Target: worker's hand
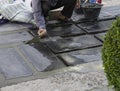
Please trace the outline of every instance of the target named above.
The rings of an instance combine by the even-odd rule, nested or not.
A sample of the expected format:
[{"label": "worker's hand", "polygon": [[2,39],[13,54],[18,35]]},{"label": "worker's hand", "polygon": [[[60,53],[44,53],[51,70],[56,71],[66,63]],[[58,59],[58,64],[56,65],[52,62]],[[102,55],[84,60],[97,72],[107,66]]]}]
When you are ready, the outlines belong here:
[{"label": "worker's hand", "polygon": [[47,30],[45,29],[39,29],[38,31],[38,35],[41,37],[45,37],[47,34]]},{"label": "worker's hand", "polygon": [[81,0],[77,0],[76,3],[76,8],[80,8]]}]

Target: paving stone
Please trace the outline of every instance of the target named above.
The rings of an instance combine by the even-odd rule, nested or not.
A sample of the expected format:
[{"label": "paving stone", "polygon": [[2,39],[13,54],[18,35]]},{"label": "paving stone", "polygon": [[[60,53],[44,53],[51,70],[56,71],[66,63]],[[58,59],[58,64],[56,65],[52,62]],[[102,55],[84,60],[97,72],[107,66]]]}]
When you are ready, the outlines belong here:
[{"label": "paving stone", "polygon": [[102,41],[103,43],[104,39],[106,33],[98,33],[100,34],[96,34],[95,37]]},{"label": "paving stone", "polygon": [[115,16],[119,14],[120,14],[120,6],[113,6],[109,7],[106,7],[102,10],[110,14]]},{"label": "paving stone", "polygon": [[[77,23],[81,23],[91,21],[95,21],[97,20],[91,20],[85,19],[84,14],[78,14],[74,12],[73,13],[72,17],[71,17],[74,22]],[[101,20],[108,20],[115,19],[115,15],[113,15],[105,11],[104,12],[102,8],[97,21]]]},{"label": "paving stone", "polygon": [[84,18],[84,14],[78,14],[74,11],[72,16],[71,19],[75,22],[82,22]]},{"label": "paving stone", "polygon": [[47,46],[54,52],[57,53],[69,51],[80,49],[82,49],[92,47],[99,46],[103,44],[91,35],[81,35],[83,36],[76,37],[62,38],[60,37],[51,39],[50,41],[46,42]]},{"label": "paving stone", "polygon": [[99,16],[98,21],[104,20],[108,20],[115,19],[115,15],[113,15],[105,11],[101,11]]},{"label": "paving stone", "polygon": [[120,14],[120,6],[112,6],[110,7],[103,7],[100,14],[100,20],[109,19],[114,19],[116,15]]},{"label": "paving stone", "polygon": [[57,26],[54,27],[50,26],[52,27],[47,27],[49,37],[50,36],[60,36],[67,37],[68,36],[81,35],[86,33],[78,27],[72,24],[73,25],[70,24],[68,25],[63,25],[56,27]]},{"label": "paving stone", "polygon": [[0,35],[2,33],[6,33],[10,32],[19,31],[27,30],[28,29],[24,26],[20,24],[12,23],[8,23],[6,24],[0,25]]},{"label": "paving stone", "polygon": [[[45,56],[40,52],[34,48],[28,45],[21,45],[23,46],[19,46],[19,50],[23,53],[26,58],[29,59],[29,60],[38,71],[46,71],[54,69],[57,67],[58,69],[61,65],[63,68],[63,63],[56,59],[56,57],[47,57]],[[55,65],[60,65],[58,67]]]},{"label": "paving stone", "polygon": [[44,56],[51,57],[55,56],[55,54],[43,43],[33,43],[29,45],[33,47],[34,47],[34,48],[43,54]]},{"label": "paving stone", "polygon": [[12,33],[1,35],[0,36],[0,44],[6,44],[18,42],[27,41],[32,39],[33,38],[32,35],[31,35],[27,32],[25,31],[23,32]]},{"label": "paving stone", "polygon": [[106,21],[100,21],[90,22],[82,23],[78,24],[79,27],[83,27],[81,28],[83,29],[87,32],[90,33],[94,33],[103,32],[109,30],[109,29],[111,25],[114,20],[108,20]]},{"label": "paving stone", "polygon": [[85,50],[76,51],[67,53],[61,54],[59,56],[63,61],[64,59],[64,61],[67,65],[71,65],[70,66],[79,64],[84,63],[95,61],[101,61],[101,47],[96,47],[98,48],[83,49]]},{"label": "paving stone", "polygon": [[28,76],[32,75],[32,71],[31,70],[20,55],[18,54],[14,48],[9,48],[5,49],[0,49],[0,69],[5,76],[7,80],[8,79],[19,77]]}]

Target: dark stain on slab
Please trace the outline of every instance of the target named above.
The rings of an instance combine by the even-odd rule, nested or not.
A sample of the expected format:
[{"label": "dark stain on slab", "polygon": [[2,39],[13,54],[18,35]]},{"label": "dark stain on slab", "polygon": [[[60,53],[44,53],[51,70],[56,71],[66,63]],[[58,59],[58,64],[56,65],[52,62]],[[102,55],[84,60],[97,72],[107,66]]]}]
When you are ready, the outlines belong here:
[{"label": "dark stain on slab", "polygon": [[50,26],[52,27],[47,27],[49,37],[50,36],[59,36],[68,37],[69,36],[82,35],[86,33],[81,29],[73,24],[69,24],[67,25],[63,25],[56,27],[54,27]]}]

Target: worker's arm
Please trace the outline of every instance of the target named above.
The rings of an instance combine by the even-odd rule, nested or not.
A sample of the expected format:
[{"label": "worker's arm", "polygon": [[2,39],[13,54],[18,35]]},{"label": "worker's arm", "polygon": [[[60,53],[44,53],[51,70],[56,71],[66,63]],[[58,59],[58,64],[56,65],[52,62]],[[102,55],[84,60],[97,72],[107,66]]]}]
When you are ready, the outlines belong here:
[{"label": "worker's arm", "polygon": [[41,0],[32,0],[32,5],[34,14],[34,18],[38,27],[39,27],[39,29],[37,33],[38,33],[38,35],[42,37],[46,35],[47,33],[45,24],[44,15],[42,11],[41,2]]}]

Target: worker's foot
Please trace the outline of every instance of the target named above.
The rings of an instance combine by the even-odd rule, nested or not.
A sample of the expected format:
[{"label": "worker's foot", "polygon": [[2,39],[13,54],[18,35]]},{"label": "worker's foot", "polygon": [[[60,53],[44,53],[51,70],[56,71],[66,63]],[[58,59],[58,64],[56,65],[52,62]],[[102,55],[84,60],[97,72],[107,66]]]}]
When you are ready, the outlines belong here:
[{"label": "worker's foot", "polygon": [[55,16],[56,16],[57,19],[63,21],[67,21],[69,18],[66,17],[61,14],[61,12],[56,12]]}]

